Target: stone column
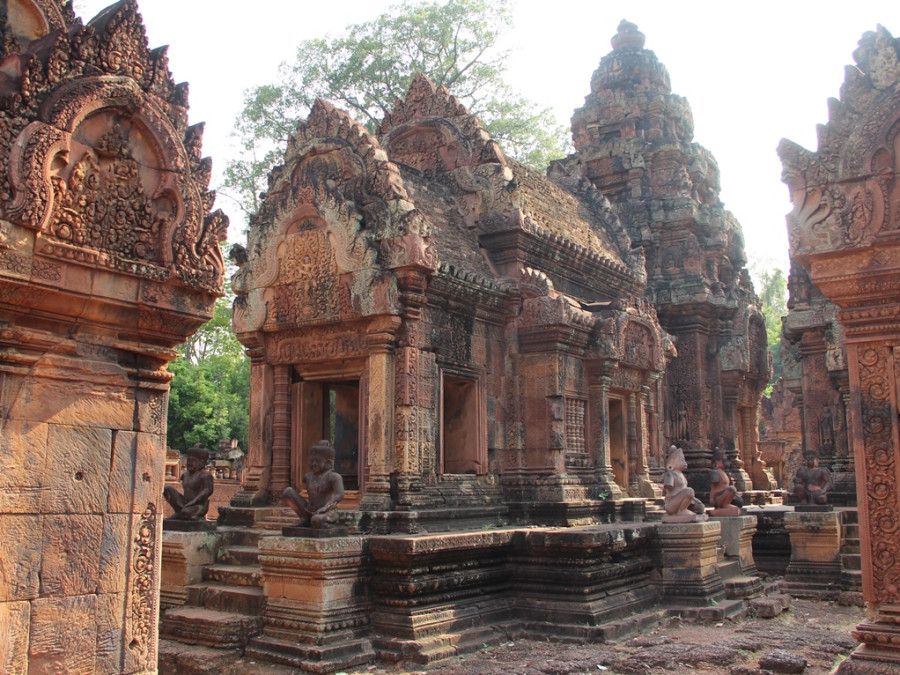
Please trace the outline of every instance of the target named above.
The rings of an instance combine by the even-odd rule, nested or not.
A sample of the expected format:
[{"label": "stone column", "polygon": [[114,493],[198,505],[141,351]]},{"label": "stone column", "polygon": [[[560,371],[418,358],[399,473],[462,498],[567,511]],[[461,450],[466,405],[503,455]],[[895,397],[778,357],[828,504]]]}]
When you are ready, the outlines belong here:
[{"label": "stone column", "polygon": [[368,397],[367,420],[367,447],[368,479],[360,506],[361,510],[384,510],[390,506],[390,475],[394,469],[393,464],[395,394],[394,389],[394,355],[395,333],[400,323],[400,317],[387,316],[374,319],[366,337],[369,350],[367,369]]},{"label": "stone column", "polygon": [[900,234],[896,225],[900,206],[896,178],[900,164],[895,131],[900,123],[900,72],[884,64],[895,63],[900,55],[900,42],[881,27],[863,36],[854,55],[858,67],[847,69],[848,79],[841,91],[841,100],[830,102],[831,122],[822,130],[818,152],[812,153],[784,139],[778,149],[784,165],[783,176],[790,189],[793,208],[788,220],[792,257],[807,269],[811,283],[839,308],[837,318],[844,334],[849,381],[849,445],[855,456],[863,587],[868,617],[853,634],[862,643],[840,667],[842,673],[900,673],[900,437],[898,418],[898,362],[900,358]]},{"label": "stone column", "polygon": [[641,497],[641,438],[639,432],[641,425],[641,413],[638,399],[639,394],[629,391],[626,396],[627,422],[626,441],[627,445],[628,481],[627,491],[631,497]]},{"label": "stone column", "polygon": [[661,399],[659,394],[660,378],[655,374],[650,376],[648,385],[645,386],[645,407],[647,414],[647,427],[648,431],[646,456],[648,469],[651,479],[659,479],[655,482],[660,482],[665,469],[663,461],[659,461],[662,450],[660,443],[660,417],[658,409],[658,404]]},{"label": "stone column", "polygon": [[592,441],[592,454],[598,473],[599,490],[606,494],[608,499],[621,499],[623,495],[622,489],[615,481],[611,464],[610,449],[609,408],[608,396],[610,381],[609,376],[597,376],[592,378],[590,385],[590,406]]},{"label": "stone column", "polygon": [[256,504],[264,504],[270,501],[269,487],[271,483],[272,457],[272,410],[274,395],[274,368],[263,361],[263,348],[251,350],[250,385],[251,392],[250,399],[248,443],[244,476],[241,489],[231,500],[231,506],[247,507]]}]

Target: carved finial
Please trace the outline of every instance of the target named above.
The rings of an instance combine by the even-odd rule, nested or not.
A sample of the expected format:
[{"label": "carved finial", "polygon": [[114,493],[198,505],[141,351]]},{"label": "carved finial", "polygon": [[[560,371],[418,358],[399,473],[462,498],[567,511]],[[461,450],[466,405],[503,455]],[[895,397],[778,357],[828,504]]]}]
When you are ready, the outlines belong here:
[{"label": "carved finial", "polygon": [[616,35],[611,40],[611,45],[614,50],[627,47],[643,48],[645,43],[645,35],[639,31],[637,25],[628,21],[623,19],[618,26]]}]

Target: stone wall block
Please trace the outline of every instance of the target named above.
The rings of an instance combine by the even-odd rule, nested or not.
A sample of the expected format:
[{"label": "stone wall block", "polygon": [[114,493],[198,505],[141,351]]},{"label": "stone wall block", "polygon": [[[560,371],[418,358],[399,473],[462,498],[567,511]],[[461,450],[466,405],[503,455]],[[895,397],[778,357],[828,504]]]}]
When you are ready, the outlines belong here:
[{"label": "stone wall block", "polygon": [[97,675],[116,675],[123,672],[122,668],[123,650],[121,627],[125,624],[125,597],[123,593],[110,593],[97,596]]},{"label": "stone wall block", "polygon": [[39,591],[39,575],[43,545],[40,517],[36,515],[11,515],[0,518],[0,539],[4,544],[0,549],[0,601],[20,600],[38,597]]},{"label": "stone wall block", "polygon": [[44,479],[45,460],[49,425],[33,422],[9,420],[3,424],[4,451],[0,454],[0,513],[38,513]]},{"label": "stone wall block", "polygon": [[91,291],[94,296],[117,300],[126,304],[130,307],[137,304],[140,279],[101,269],[93,269]]},{"label": "stone wall block", "polygon": [[161,435],[146,433],[138,433],[136,441],[134,489],[131,513],[141,513],[148,503],[160,504],[164,503],[162,497],[164,478],[165,450],[165,440]]},{"label": "stone wall block", "polygon": [[168,402],[168,397],[166,392],[142,389],[137,391],[135,398],[135,430],[152,434],[159,434],[164,436],[166,432],[165,418]]},{"label": "stone wall block", "polygon": [[31,608],[30,602],[0,602],[0,671],[6,675],[25,675],[28,671],[28,663],[27,659],[29,639]]},{"label": "stone wall block", "polygon": [[99,593],[123,593],[126,586],[126,569],[128,558],[130,542],[129,538],[131,517],[127,514],[108,514],[103,517],[103,532],[100,556],[98,582],[97,587]]},{"label": "stone wall block", "polygon": [[40,596],[73,596],[96,592],[100,575],[101,550],[96,544],[101,540],[103,529],[103,517],[98,515],[60,515],[43,517],[42,535],[44,544],[40,572]]},{"label": "stone wall block", "polygon": [[[129,392],[120,387],[101,385],[91,382],[45,377],[29,378],[19,390],[18,405],[14,406],[13,418],[53,423],[63,425],[96,427],[114,429],[133,429],[134,401]],[[124,384],[124,376],[120,368],[106,366],[101,361],[84,360],[79,363],[85,374],[93,379],[108,378],[122,378]],[[58,371],[57,366],[42,369],[42,375],[52,374],[46,371]],[[60,363],[59,368],[67,364]]]},{"label": "stone wall block", "polygon": [[132,432],[118,431],[112,434],[112,452],[109,477],[109,490],[107,508],[108,513],[130,513],[132,509],[132,502],[131,493],[135,483],[135,450],[137,434]]},{"label": "stone wall block", "polygon": [[38,599],[32,603],[32,615],[29,651],[29,675],[55,675],[62,673],[69,675],[95,675],[97,662],[97,597],[93,595],[81,595],[73,597]]},{"label": "stone wall block", "polygon": [[741,570],[743,574],[754,573],[756,569],[752,548],[752,540],[757,528],[757,519],[753,516],[729,516],[725,517],[716,517],[712,519],[720,523],[721,527],[722,544],[725,550],[725,556],[740,559]]},{"label": "stone wall block", "polygon": [[72,427],[60,425],[50,425],[48,438],[47,466],[53,469],[44,473],[45,489],[42,494],[41,512],[47,514],[70,513],[93,513],[98,514],[106,512],[110,473],[112,433],[109,429],[93,427]]}]

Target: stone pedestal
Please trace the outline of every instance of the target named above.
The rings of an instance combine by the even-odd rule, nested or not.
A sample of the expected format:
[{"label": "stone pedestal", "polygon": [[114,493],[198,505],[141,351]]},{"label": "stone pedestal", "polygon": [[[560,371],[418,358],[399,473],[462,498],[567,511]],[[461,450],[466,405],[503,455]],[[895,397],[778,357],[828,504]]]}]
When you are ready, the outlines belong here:
[{"label": "stone pedestal", "polygon": [[882,604],[879,608],[878,617],[862,623],[852,633],[853,637],[860,642],[860,646],[841,665],[836,672],[842,675],[900,675],[900,655],[898,655],[898,645],[900,641],[897,628],[900,624],[900,606]]},{"label": "stone pedestal", "polygon": [[363,537],[306,538],[263,537],[259,544],[266,606],[263,612],[263,634],[251,641],[246,652],[248,657],[294,666],[308,672],[327,673],[368,663],[375,658],[368,636],[371,610],[370,583]]},{"label": "stone pedestal", "polygon": [[496,529],[411,536],[373,537],[369,542],[374,572],[375,609],[373,615],[374,642],[377,655],[383,661],[408,661],[424,664],[477,649],[486,643],[496,643],[506,635],[497,627],[508,621],[511,601],[508,592],[516,574],[509,564],[510,551],[516,530]]},{"label": "stone pedestal", "polygon": [[757,530],[757,519],[753,516],[728,516],[726,517],[714,517],[712,521],[720,523],[722,544],[725,550],[726,557],[739,558],[742,575],[755,575],[757,570],[753,555],[753,549],[752,545],[753,537]]},{"label": "stone pedestal", "polygon": [[786,589],[793,595],[804,597],[821,597],[836,598],[840,592],[841,570],[840,547],[841,522],[839,513],[833,512],[790,512],[785,514],[785,524],[789,534],[791,543],[791,557],[785,578]]},{"label": "stone pedestal", "polygon": [[161,610],[185,604],[187,596],[187,587],[201,582],[203,566],[215,562],[217,550],[220,542],[220,536],[214,531],[184,532],[163,530],[160,599]]},{"label": "stone pedestal", "polygon": [[721,523],[714,520],[700,523],[661,523],[657,530],[661,552],[661,568],[662,594],[666,600],[684,603],[705,605],[724,597],[724,586],[718,571],[718,548],[721,535]]}]

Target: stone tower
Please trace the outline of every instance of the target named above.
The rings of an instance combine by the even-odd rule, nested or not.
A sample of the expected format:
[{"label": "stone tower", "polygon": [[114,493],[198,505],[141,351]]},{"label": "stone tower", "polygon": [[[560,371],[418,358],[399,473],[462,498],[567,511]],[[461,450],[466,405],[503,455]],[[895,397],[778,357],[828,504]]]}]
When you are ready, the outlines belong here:
[{"label": "stone tower", "polygon": [[559,180],[584,176],[605,195],[630,234],[634,247],[644,248],[648,281],[644,296],[655,305],[662,328],[677,338],[678,357],[669,367],[664,382],[663,442],[658,449],[657,472],[663,468],[663,451],[671,442],[682,446],[694,472],[690,481],[703,491],[711,449],[719,446],[728,451],[734,481],[740,489],[775,487],[758,454],[757,409],[770,372],[764,320],[749,277],[740,225],[719,199],[719,169],[711,152],[693,142],[693,120],[688,101],[672,92],[669,74],[653,52],[644,48],[645,38],[634,24],[622,20],[612,41],[613,51],[604,57],[592,77],[590,93],[571,119],[575,154],[551,166],[549,174]]}]

